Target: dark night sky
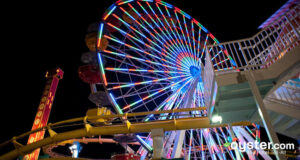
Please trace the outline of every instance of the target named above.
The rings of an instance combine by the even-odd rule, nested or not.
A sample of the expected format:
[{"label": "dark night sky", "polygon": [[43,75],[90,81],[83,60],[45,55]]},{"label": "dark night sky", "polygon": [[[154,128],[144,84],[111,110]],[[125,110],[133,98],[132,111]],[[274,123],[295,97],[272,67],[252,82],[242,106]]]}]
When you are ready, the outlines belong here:
[{"label": "dark night sky", "polygon": [[[60,81],[58,88],[57,93],[51,113],[49,123],[85,115],[86,109],[94,106],[87,98],[89,91],[89,85],[81,82],[77,74],[77,69],[82,64],[80,61],[81,53],[88,51],[84,41],[85,33],[89,23],[101,21],[100,20],[105,9],[115,1],[111,0],[99,0],[96,2],[89,1],[79,2],[74,2],[66,4],[45,2],[17,4],[6,4],[10,9],[5,15],[5,22],[0,23],[6,28],[2,29],[4,36],[1,47],[2,51],[1,76],[2,81],[1,92],[2,92],[0,117],[1,125],[0,142],[7,140],[13,136],[20,134],[31,129],[34,118],[44,86],[46,81],[44,76],[47,69],[57,67],[61,67],[65,72],[64,79]],[[263,22],[286,2],[285,0],[267,1],[258,0],[238,1],[223,1],[209,0],[205,1],[195,0],[165,0],[186,12],[203,24],[220,42],[248,37],[258,32],[257,27]]]}]

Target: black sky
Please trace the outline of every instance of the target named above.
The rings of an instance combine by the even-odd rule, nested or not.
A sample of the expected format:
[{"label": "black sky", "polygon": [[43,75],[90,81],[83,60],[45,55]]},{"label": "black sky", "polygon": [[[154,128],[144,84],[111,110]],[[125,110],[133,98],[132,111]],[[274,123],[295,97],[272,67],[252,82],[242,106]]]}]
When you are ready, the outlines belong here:
[{"label": "black sky", "polygon": [[[1,114],[0,118],[1,122],[0,142],[7,140],[13,136],[20,134],[31,129],[34,118],[46,80],[44,77],[46,70],[55,67],[61,67],[65,72],[64,78],[59,84],[53,107],[51,113],[49,123],[85,115],[86,109],[94,106],[87,98],[89,91],[89,86],[83,82],[78,78],[77,69],[81,65],[80,58],[82,53],[88,51],[84,41],[85,33],[88,26],[91,23],[100,21],[105,9],[109,7],[114,1],[112,0],[99,0],[97,1],[71,2],[66,4],[45,2],[8,4],[3,6],[9,8],[7,12],[2,15],[6,18],[1,22],[4,42],[1,43],[1,61],[1,80]],[[220,42],[248,37],[253,35],[258,31],[257,27],[263,22],[285,3],[285,0],[268,1],[256,0],[243,1],[191,0],[164,0],[174,5],[186,12],[196,19],[209,30]]]}]

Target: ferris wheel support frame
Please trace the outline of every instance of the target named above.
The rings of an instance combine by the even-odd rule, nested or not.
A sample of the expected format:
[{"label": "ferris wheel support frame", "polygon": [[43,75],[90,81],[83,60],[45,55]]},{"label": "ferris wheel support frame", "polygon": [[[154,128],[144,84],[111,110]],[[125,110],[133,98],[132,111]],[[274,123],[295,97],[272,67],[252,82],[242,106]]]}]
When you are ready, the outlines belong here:
[{"label": "ferris wheel support frame", "polygon": [[[183,141],[185,136],[185,130],[179,130],[181,131],[177,131],[176,134],[175,143],[173,149],[176,150],[172,152],[172,154],[171,158],[180,158],[181,154]],[[186,99],[184,104],[183,108],[188,108],[186,107],[191,106],[193,96],[192,96],[195,90],[197,85],[200,78],[200,75],[198,75],[198,76],[191,85],[189,89],[191,89],[190,90],[185,98]]]},{"label": "ferris wheel support frame", "polygon": [[[231,137],[231,139],[235,139],[236,137],[233,131],[233,129],[231,125],[229,125],[228,128],[229,128],[229,132]],[[240,157],[239,150],[236,148],[234,149],[236,157],[237,160],[241,160],[241,155]]]}]

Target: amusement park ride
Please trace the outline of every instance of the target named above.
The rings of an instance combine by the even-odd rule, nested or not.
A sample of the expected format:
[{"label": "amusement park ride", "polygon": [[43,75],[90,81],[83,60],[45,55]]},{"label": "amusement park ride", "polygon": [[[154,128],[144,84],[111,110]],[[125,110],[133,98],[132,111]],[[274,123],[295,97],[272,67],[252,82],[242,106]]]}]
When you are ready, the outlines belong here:
[{"label": "amusement park ride", "polygon": [[[232,159],[236,160],[247,159],[272,159],[271,153],[259,148],[251,148],[243,152],[238,148],[231,148],[230,144],[235,141],[242,144],[246,142],[261,143],[260,128],[264,127],[268,136],[268,140],[274,144],[279,143],[276,132],[296,139],[300,139],[300,29],[300,5],[298,0],[290,0],[261,26],[261,31],[249,38],[221,43],[203,26],[195,19],[185,12],[175,6],[160,0],[119,0],[109,7],[103,15],[102,22],[90,26],[86,38],[86,43],[90,51],[82,54],[82,61],[86,65],[79,67],[78,72],[80,78],[90,85],[91,93],[88,98],[98,107],[86,111],[86,116],[54,123],[47,123],[57,84],[63,73],[59,68],[50,76],[49,84],[52,83],[51,88],[47,87],[41,101],[48,110],[39,110],[35,118],[44,117],[40,123],[35,121],[32,130],[1,144],[0,148],[12,143],[16,148],[0,156],[0,160],[15,159],[19,156],[23,156],[27,160],[37,160],[40,148],[53,159],[73,159],[65,155],[53,152],[53,148],[70,144],[69,148],[75,158],[80,157],[81,143],[116,143],[121,145],[126,153],[112,155],[111,160],[130,159],[206,159],[219,160]],[[285,159],[289,156],[296,157],[295,155],[282,154],[281,150],[273,148],[272,153],[276,159]],[[28,144],[24,145],[17,141],[29,137]],[[114,138],[103,138],[104,135],[110,135]],[[49,136],[43,139],[45,131]],[[59,132],[62,127],[64,131]]]}]

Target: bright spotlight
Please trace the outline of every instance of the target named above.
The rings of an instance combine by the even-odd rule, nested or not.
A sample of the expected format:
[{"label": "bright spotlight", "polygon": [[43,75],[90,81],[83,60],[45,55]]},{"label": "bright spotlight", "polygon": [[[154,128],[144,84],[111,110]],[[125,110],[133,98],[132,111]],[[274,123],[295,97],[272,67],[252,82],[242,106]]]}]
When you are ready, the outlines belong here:
[{"label": "bright spotlight", "polygon": [[212,122],[215,123],[219,123],[217,122],[221,123],[222,121],[222,117],[217,115],[214,115],[212,118]]}]

